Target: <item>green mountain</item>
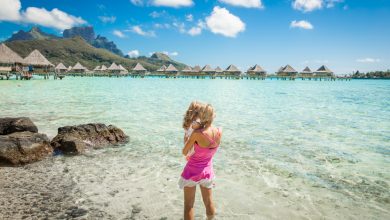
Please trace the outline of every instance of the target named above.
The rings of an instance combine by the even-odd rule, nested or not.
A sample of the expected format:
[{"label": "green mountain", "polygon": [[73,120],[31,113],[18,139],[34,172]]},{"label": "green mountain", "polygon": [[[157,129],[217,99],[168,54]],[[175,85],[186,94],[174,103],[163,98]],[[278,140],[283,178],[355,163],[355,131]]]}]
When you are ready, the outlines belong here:
[{"label": "green mountain", "polygon": [[37,27],[33,27],[31,30],[26,32],[26,31],[21,30],[15,33],[7,40],[5,41],[27,40],[42,39],[55,39],[60,37],[53,35],[45,33],[42,31]]},{"label": "green mountain", "polygon": [[[125,58],[104,49],[96,48],[89,44],[82,37],[76,37],[72,38],[67,38],[36,40],[27,40],[6,42],[6,45],[23,57],[26,57],[29,53],[35,49],[37,49],[51,62],[56,65],[61,62],[67,66],[74,66],[78,62],[79,62],[90,70],[99,65],[104,65],[108,66],[113,62],[120,64],[126,68],[129,69],[133,68],[137,62],[141,63],[145,68],[152,71],[157,69],[163,65],[168,65],[171,63],[179,69],[185,68],[184,64],[171,60],[169,57],[164,59],[143,57],[135,58]],[[158,57],[155,53],[152,57]]]}]

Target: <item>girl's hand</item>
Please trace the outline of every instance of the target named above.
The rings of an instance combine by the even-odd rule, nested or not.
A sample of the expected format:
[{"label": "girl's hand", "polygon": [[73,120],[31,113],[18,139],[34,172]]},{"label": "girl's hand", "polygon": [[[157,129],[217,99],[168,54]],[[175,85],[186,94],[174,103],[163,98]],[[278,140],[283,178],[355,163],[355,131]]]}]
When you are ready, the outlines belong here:
[{"label": "girl's hand", "polygon": [[187,155],[185,158],[188,162],[190,160],[190,156]]}]

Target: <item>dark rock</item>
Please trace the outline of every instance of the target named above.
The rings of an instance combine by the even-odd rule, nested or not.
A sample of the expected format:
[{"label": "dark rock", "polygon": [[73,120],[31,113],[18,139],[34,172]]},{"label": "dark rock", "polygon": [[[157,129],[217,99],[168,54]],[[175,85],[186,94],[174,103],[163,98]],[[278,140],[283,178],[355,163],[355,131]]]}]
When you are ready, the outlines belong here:
[{"label": "dark rock", "polygon": [[19,118],[0,118],[0,135],[5,135],[10,134],[16,132],[31,131],[29,132],[37,133],[38,129],[35,125],[29,118],[25,117],[21,117]]},{"label": "dark rock", "polygon": [[107,126],[104,124],[95,123],[97,124],[86,124],[75,126],[67,126],[58,128],[58,133],[56,137],[52,140],[51,145],[54,149],[58,149],[67,154],[78,154],[84,152],[88,148],[102,148],[106,146],[113,145],[122,144],[128,142],[128,136],[124,134],[122,130],[112,125]]},{"label": "dark rock", "polygon": [[100,48],[105,49],[120,56],[123,56],[123,54],[121,50],[117,48],[117,45],[112,41],[110,41],[105,37],[98,35],[94,41],[92,43],[93,46],[97,48]]},{"label": "dark rock", "polygon": [[95,34],[94,29],[92,26],[86,26],[82,27],[73,27],[69,29],[65,29],[63,32],[63,37],[66,38],[72,38],[78,36],[82,37],[84,40],[90,43],[92,43],[93,42],[95,38]]},{"label": "dark rock", "polygon": [[0,163],[10,164],[17,165],[24,164],[41,160],[48,155],[52,154],[53,150],[50,145],[50,141],[45,134],[35,133],[27,131],[23,132],[17,132],[7,135],[0,135]]}]

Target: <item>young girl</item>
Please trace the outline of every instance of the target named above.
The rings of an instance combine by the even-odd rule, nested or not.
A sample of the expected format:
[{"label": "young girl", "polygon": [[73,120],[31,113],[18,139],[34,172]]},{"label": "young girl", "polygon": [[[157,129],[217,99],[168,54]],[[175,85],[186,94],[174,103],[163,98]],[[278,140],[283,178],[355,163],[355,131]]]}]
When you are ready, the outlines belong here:
[{"label": "young girl", "polygon": [[[183,123],[183,127],[185,131],[184,138],[184,143],[185,145],[194,130],[196,130],[200,128],[200,124],[199,113],[201,109],[203,104],[199,102],[195,101],[193,101],[188,108],[185,115],[184,116]],[[187,155],[185,155],[188,162],[190,156],[194,153],[194,151],[193,146],[189,151]]]},{"label": "young girl", "polygon": [[214,175],[212,159],[219,146],[221,138],[221,129],[211,126],[215,115],[213,107],[210,104],[201,106],[199,113],[200,124],[200,129],[194,131],[186,143],[182,151],[183,155],[187,155],[191,148],[194,147],[194,154],[189,159],[181,175],[179,182],[179,187],[184,190],[184,220],[190,220],[194,219],[194,210],[193,208],[195,199],[196,185],[200,185],[203,201],[206,208],[207,219],[210,220],[214,218],[215,213],[215,209],[212,197],[212,189],[214,185]]}]

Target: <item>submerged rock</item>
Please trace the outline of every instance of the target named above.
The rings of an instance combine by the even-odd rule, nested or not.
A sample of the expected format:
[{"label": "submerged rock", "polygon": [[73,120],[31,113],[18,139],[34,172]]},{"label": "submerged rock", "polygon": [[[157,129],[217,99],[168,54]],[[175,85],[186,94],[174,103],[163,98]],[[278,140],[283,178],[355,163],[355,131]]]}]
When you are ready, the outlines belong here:
[{"label": "submerged rock", "polygon": [[128,136],[124,134],[122,130],[112,125],[107,126],[104,124],[97,123],[93,124],[86,124],[74,126],[67,126],[58,128],[58,133],[56,137],[52,140],[51,145],[54,149],[57,149],[61,151],[66,154],[77,154],[82,153],[88,148],[102,148],[106,146],[122,144],[128,142]]},{"label": "submerged rock", "polygon": [[0,135],[0,163],[7,164],[17,165],[29,163],[41,160],[47,156],[52,154],[53,150],[50,145],[50,141],[45,134],[35,133],[28,131],[22,132],[16,132],[11,134],[5,135]]},{"label": "submerged rock", "polygon": [[7,135],[16,132],[30,131],[31,132],[36,133],[38,132],[38,128],[36,126],[29,118],[25,117],[20,117],[18,118],[0,118],[0,135]]}]

